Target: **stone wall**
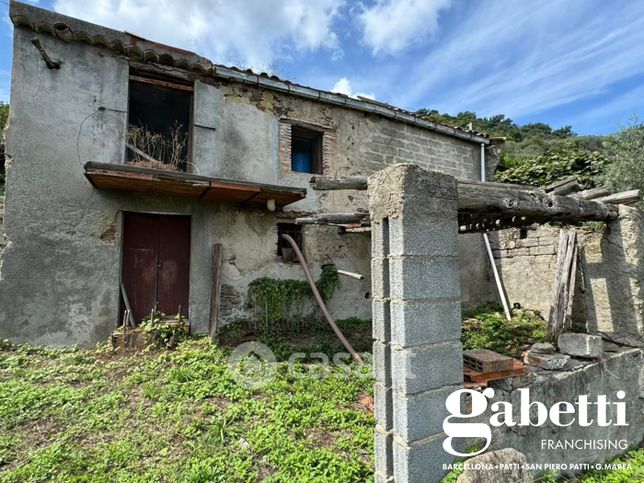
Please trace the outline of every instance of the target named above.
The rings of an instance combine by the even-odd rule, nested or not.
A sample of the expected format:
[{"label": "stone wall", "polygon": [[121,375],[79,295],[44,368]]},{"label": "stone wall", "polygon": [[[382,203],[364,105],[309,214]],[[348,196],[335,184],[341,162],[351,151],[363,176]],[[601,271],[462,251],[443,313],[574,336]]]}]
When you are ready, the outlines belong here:
[{"label": "stone wall", "polygon": [[550,306],[551,296],[551,289],[554,279],[554,272],[556,268],[557,252],[559,240],[559,229],[544,225],[535,225],[526,229],[509,229],[489,234],[490,243],[510,304],[518,303],[523,307],[538,310],[546,317]]},{"label": "stone wall", "polygon": [[[601,463],[610,458],[624,452],[626,447],[641,444],[643,436],[644,414],[644,371],[642,350],[638,349],[626,349],[613,346],[601,362],[571,359],[567,365],[575,369],[560,371],[537,370],[530,366],[531,371],[528,376],[490,382],[490,386],[495,390],[495,396],[490,402],[504,401],[512,403],[514,418],[517,422],[521,395],[520,389],[529,389],[530,401],[538,401],[549,408],[556,403],[564,401],[574,403],[582,395],[588,395],[588,402],[596,402],[598,395],[605,395],[608,402],[625,402],[627,426],[608,425],[602,426],[598,424],[595,407],[591,405],[588,413],[594,424],[584,427],[576,423],[560,428],[549,421],[541,426],[492,427],[492,442],[489,450],[511,447],[525,454],[529,464]],[[572,448],[563,446],[568,441],[582,441],[576,445],[599,441],[606,446],[605,441],[617,442],[621,447],[586,447]],[[610,404],[607,411],[607,421],[616,421],[616,407]],[[474,421],[489,423],[489,410],[484,416]],[[569,423],[571,416],[562,416],[562,423]],[[625,391],[623,400],[617,397],[618,391]],[[570,474],[576,471],[563,470],[563,474]],[[536,420],[535,411],[531,410],[531,417]],[[467,444],[475,444],[480,441],[472,440]],[[579,413],[573,414],[578,422]]]},{"label": "stone wall", "polygon": [[[572,319],[577,328],[592,333],[601,333],[605,338],[633,346],[641,346],[644,332],[644,302],[641,284],[644,277],[642,231],[642,214],[640,210],[620,205],[618,219],[603,227],[596,224],[578,228],[579,254]],[[510,304],[517,303],[526,308],[537,309],[547,318],[550,306],[556,267],[558,243],[560,228],[546,225],[523,230],[515,229],[501,231],[490,235],[491,244]]]}]

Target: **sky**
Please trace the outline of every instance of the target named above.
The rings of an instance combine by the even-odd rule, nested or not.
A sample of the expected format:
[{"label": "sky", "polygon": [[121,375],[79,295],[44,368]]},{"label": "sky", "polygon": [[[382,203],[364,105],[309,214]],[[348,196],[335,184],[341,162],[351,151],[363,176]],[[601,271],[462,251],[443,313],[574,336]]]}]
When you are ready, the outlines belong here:
[{"label": "sky", "polygon": [[[358,2],[343,0],[43,0],[27,2],[72,16],[196,52],[219,64],[248,67],[316,88],[369,97],[414,111],[422,107],[452,114],[471,110],[484,117],[502,113],[519,123],[544,122],[556,128],[570,124],[578,134],[606,134],[616,131],[635,115],[644,116],[644,0],[366,0]],[[0,0],[0,100],[9,101],[10,87],[12,26],[8,18],[8,0]]]}]

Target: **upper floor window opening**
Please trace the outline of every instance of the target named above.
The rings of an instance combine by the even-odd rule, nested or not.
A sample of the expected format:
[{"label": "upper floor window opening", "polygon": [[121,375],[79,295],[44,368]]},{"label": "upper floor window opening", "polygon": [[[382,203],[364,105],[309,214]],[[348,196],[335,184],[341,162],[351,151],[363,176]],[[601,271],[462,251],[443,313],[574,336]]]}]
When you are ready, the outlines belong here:
[{"label": "upper floor window opening", "polygon": [[322,143],[323,133],[315,130],[293,125],[291,133],[291,170],[295,172],[318,174],[322,174]]},{"label": "upper floor window opening", "polygon": [[182,82],[157,76],[143,75],[131,73],[129,84],[128,119],[126,149],[128,164],[145,167],[175,171],[186,172],[189,164],[190,150],[193,86]]}]

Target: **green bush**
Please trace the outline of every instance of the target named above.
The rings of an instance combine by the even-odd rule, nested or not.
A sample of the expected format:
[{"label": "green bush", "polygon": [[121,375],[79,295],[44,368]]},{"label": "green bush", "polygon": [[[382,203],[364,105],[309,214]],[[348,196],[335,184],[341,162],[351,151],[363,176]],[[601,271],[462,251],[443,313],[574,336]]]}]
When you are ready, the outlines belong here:
[{"label": "green bush", "polygon": [[608,155],[612,161],[599,179],[605,184],[617,191],[632,189],[639,189],[644,190],[644,124],[634,118],[627,126],[623,128],[607,143]]},{"label": "green bush", "polygon": [[495,304],[487,304],[474,310],[464,312],[463,316],[462,339],[463,346],[465,350],[478,349],[488,349],[508,356],[517,357],[533,343],[546,341],[547,332],[547,322],[540,316],[538,312],[526,310],[513,310],[512,321],[507,321],[503,313],[502,308]]},{"label": "green bush", "polygon": [[542,186],[573,176],[577,178],[585,187],[590,188],[595,186],[598,178],[603,172],[608,163],[608,158],[603,152],[597,151],[590,152],[579,149],[563,149],[556,151],[551,151],[531,159],[515,162],[508,168],[502,171],[497,171],[495,177],[497,181],[527,185]]}]

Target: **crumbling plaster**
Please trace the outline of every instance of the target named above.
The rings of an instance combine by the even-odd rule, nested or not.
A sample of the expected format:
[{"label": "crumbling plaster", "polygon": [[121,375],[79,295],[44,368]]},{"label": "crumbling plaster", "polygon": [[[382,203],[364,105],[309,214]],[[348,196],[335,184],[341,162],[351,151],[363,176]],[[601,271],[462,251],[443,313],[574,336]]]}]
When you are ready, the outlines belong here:
[{"label": "crumbling plaster", "polygon": [[[212,243],[224,244],[223,284],[226,288],[226,302],[241,302],[235,307],[222,307],[227,320],[244,315],[243,301],[248,283],[257,277],[302,278],[300,266],[276,262],[276,221],[313,211],[351,211],[367,204],[363,193],[308,191],[307,199],[287,207],[283,214],[249,210],[183,199],[94,190],[84,177],[82,165],[88,161],[122,164],[127,113],[129,59],[102,49],[58,39],[18,27],[14,29],[14,42],[10,124],[7,134],[7,156],[13,161],[8,168],[5,226],[7,245],[0,261],[0,337],[51,345],[90,344],[108,337],[119,315],[120,244],[122,211],[192,215],[190,295],[190,318],[195,332],[206,331],[210,300]],[[280,171],[278,159],[278,122],[286,117],[329,126],[337,136],[330,176],[369,175],[385,165],[413,159],[422,166],[439,168],[461,178],[478,179],[479,145],[370,114],[285,95],[247,85],[204,79],[195,82],[192,171],[200,174],[309,188],[310,175]],[[369,235],[339,235],[333,227],[305,227],[304,249],[316,276],[322,263],[336,263],[340,268],[366,274],[365,280],[343,279],[343,286],[329,303],[334,316],[370,318]],[[479,235],[460,237],[463,299],[466,306],[491,298],[485,258]],[[64,61],[60,70],[49,70],[30,41],[37,36],[51,57]]]}]

